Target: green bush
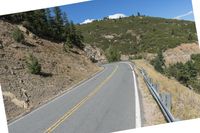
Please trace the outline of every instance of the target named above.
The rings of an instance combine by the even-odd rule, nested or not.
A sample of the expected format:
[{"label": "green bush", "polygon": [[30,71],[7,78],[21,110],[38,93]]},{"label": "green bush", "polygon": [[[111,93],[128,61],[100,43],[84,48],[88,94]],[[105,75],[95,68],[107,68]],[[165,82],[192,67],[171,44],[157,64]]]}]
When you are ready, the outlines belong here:
[{"label": "green bush", "polygon": [[71,42],[70,41],[66,41],[63,45],[63,49],[65,52],[69,52],[72,47],[73,49],[73,46]]},{"label": "green bush", "polygon": [[16,42],[20,43],[24,41],[24,36],[22,32],[19,28],[18,28],[14,29],[14,30],[12,34],[13,37],[15,41],[18,41]]},{"label": "green bush", "polygon": [[30,56],[29,54],[29,58],[28,56],[26,62],[29,72],[30,70],[30,73],[35,74],[40,74],[41,70],[41,65],[39,63],[37,58],[31,54]]},{"label": "green bush", "polygon": [[107,58],[108,61],[111,62],[120,61],[121,54],[120,53],[118,50],[111,46],[106,50],[105,54]]},{"label": "green bush", "polygon": [[196,79],[197,75],[197,73],[198,73],[196,68],[195,67],[194,63],[191,61],[186,62],[185,64],[181,63],[177,63],[173,65],[171,65],[168,69],[167,67],[167,71],[169,75],[170,76],[175,77],[177,80],[183,84],[185,84],[187,86],[193,81]]},{"label": "green bush", "polygon": [[157,54],[157,56],[153,61],[152,59],[151,63],[154,67],[155,69],[156,70],[161,73],[163,73],[164,72],[165,62],[162,52],[163,51],[159,51]]}]

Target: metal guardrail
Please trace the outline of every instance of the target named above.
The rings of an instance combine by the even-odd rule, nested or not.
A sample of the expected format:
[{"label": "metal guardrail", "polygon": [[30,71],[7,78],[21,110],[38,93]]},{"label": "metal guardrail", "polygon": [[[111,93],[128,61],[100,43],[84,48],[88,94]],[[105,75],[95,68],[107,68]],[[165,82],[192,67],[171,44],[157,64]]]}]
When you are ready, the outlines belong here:
[{"label": "metal guardrail", "polygon": [[163,101],[161,96],[159,94],[158,90],[157,85],[152,82],[151,78],[149,78],[145,70],[143,69],[139,69],[141,73],[143,76],[145,82],[147,86],[154,98],[158,104],[164,116],[168,122],[175,122],[176,120],[167,107]]}]

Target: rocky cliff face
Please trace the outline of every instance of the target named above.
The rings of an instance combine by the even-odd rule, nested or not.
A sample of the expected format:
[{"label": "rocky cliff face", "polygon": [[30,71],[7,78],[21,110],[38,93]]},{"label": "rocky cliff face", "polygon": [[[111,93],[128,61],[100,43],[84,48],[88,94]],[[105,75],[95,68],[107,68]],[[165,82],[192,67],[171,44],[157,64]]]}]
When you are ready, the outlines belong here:
[{"label": "rocky cliff face", "polygon": [[84,51],[85,51],[87,56],[88,56],[93,63],[98,63],[102,64],[107,62],[107,60],[104,54],[103,50],[100,49],[95,46],[87,45],[86,46],[84,49]]}]

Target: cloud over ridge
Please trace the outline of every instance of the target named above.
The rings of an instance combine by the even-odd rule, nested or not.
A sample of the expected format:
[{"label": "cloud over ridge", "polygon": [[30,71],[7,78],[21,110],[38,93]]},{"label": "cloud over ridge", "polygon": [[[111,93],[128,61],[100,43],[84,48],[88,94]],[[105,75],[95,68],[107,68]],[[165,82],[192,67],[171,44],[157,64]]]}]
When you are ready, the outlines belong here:
[{"label": "cloud over ridge", "polygon": [[193,11],[190,11],[184,14],[182,14],[178,16],[174,17],[174,19],[181,19],[182,18],[190,15],[193,14]]},{"label": "cloud over ridge", "polygon": [[126,17],[126,15],[121,13],[116,13],[118,14],[109,15],[108,18],[111,19],[117,19],[121,18]]},{"label": "cloud over ridge", "polygon": [[87,19],[85,20],[81,23],[79,24],[87,24],[92,22],[96,19]]}]

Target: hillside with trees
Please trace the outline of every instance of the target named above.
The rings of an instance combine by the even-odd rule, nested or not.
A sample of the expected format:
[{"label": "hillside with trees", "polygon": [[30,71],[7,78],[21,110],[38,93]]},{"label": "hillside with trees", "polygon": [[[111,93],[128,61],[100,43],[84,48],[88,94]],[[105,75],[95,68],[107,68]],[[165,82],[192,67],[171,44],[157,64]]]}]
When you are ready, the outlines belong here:
[{"label": "hillside with trees", "polygon": [[83,49],[84,46],[82,40],[83,42],[83,37],[79,31],[76,28],[73,22],[68,19],[66,13],[62,11],[59,7],[56,7],[52,9],[44,9],[22,13],[15,14],[11,15],[1,16],[0,19],[3,20],[13,23],[17,24],[21,24],[33,33],[40,37],[56,42],[65,42],[64,48],[65,47],[72,46],[76,46],[82,49]]},{"label": "hillside with trees", "polygon": [[111,46],[119,51],[123,54],[128,55],[146,53],[156,53],[160,51],[160,50],[164,51],[170,48],[174,48],[182,43],[189,43],[197,41],[197,36],[196,32],[195,23],[191,21],[180,20],[151,17],[139,14],[135,16],[135,15],[128,17],[116,19],[106,19],[93,21],[92,23],[86,24],[81,25],[76,27],[82,32],[85,42],[92,45],[97,46],[105,51]]}]

